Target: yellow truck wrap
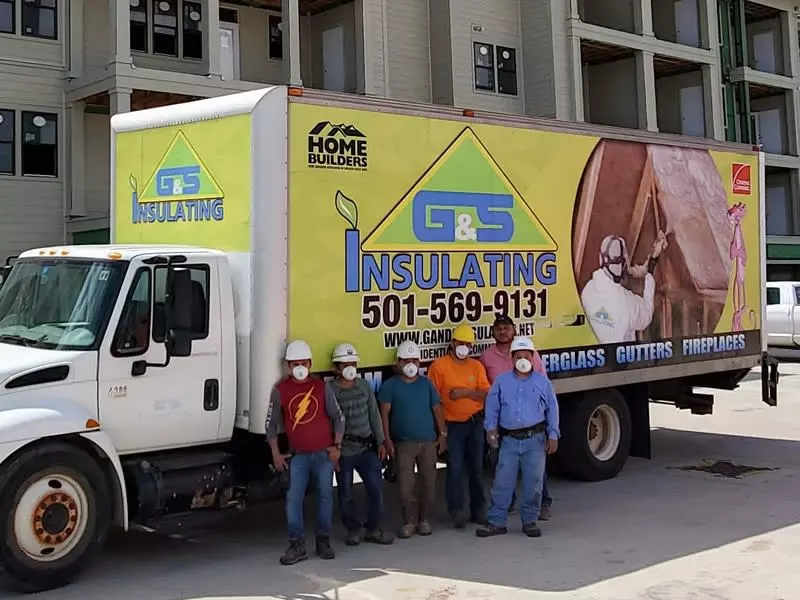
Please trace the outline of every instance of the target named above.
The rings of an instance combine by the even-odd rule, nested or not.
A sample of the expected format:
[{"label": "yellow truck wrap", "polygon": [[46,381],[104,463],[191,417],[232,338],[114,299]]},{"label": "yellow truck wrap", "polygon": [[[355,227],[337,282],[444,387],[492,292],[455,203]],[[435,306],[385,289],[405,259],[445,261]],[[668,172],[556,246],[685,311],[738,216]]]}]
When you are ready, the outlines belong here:
[{"label": "yellow truck wrap", "polygon": [[[761,260],[759,163],[757,153],[649,143],[538,128],[296,103],[290,105],[289,260],[289,337],[306,339],[313,347],[315,364],[328,364],[332,346],[345,340],[356,345],[364,368],[392,364],[399,342],[411,338],[420,345],[427,362],[445,353],[452,327],[463,322],[475,326],[477,355],[492,343],[491,324],[496,314],[507,314],[516,322],[518,334],[532,337],[552,378],[761,353]],[[615,283],[602,275],[599,253],[605,236],[617,235],[626,242],[632,266],[645,263],[660,231],[668,242],[655,270],[653,302],[647,302],[644,276]]]}]

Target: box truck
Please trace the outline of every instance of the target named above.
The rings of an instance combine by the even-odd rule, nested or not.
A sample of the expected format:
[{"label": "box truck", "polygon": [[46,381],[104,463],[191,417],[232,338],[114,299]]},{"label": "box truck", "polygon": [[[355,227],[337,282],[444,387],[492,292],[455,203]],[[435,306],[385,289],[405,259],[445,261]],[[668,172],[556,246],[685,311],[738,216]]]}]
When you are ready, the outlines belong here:
[{"label": "box truck", "polygon": [[452,327],[468,322],[476,332],[475,356],[492,344],[491,324],[498,313],[511,316],[519,334],[534,339],[558,394],[563,434],[557,459],[563,473],[590,482],[616,476],[629,455],[650,457],[648,401],[670,402],[699,414],[710,414],[714,397],[695,388],[734,389],[752,368],[761,367],[763,401],[775,406],[777,373],[762,336],[764,279],[764,159],[752,148],[704,140],[281,87],[118,115],[111,119],[111,245],[57,246],[26,251],[7,265],[0,299],[0,578],[19,591],[37,591],[63,585],[77,576],[102,545],[110,527],[151,524],[174,515],[244,506],[280,494],[264,433],[271,387],[280,379],[286,341],[301,338],[313,347],[313,371],[329,375],[331,349],[345,340],[357,346],[363,375],[377,387],[391,372],[398,344],[409,338],[420,345],[425,365],[446,352]]}]

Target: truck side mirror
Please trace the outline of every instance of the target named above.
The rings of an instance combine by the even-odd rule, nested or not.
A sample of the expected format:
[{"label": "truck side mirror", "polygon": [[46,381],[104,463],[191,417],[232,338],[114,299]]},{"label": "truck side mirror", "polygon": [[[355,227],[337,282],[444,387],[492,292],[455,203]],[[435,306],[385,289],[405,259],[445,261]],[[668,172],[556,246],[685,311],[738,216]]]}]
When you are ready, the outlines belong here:
[{"label": "truck side mirror", "polygon": [[167,342],[167,348],[169,355],[179,357],[191,356],[192,341],[193,282],[189,270],[171,267],[167,278],[168,284],[166,303]]}]

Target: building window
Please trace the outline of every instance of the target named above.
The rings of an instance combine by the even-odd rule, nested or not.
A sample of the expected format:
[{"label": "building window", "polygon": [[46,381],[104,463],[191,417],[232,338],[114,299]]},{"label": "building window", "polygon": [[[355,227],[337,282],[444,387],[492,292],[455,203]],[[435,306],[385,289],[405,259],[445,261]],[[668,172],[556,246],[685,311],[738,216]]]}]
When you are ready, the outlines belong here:
[{"label": "building window", "polygon": [[57,23],[56,0],[24,0],[22,14],[22,34],[26,36],[50,39],[57,39]]},{"label": "building window", "polygon": [[233,23],[238,23],[238,10],[222,7],[219,10],[219,18],[220,22]]},{"label": "building window", "polygon": [[474,49],[475,87],[479,90],[495,92],[494,45],[475,42]]},{"label": "building window", "polygon": [[202,59],[203,54],[202,31],[202,8],[200,3],[185,1],[183,5],[183,58]]},{"label": "building window", "polygon": [[271,15],[269,18],[269,58],[275,60],[282,60],[283,56],[282,20],[280,16]]},{"label": "building window", "polygon": [[57,149],[58,135],[57,131],[58,125],[57,114],[22,111],[22,175],[45,176],[55,177],[58,173],[58,153]]},{"label": "building window", "polygon": [[0,0],[0,33],[15,33],[15,0]]},{"label": "building window", "polygon": [[497,82],[498,92],[502,94],[513,95],[517,95],[518,91],[517,84],[516,50],[508,47],[497,46]]},{"label": "building window", "polygon": [[130,44],[131,50],[147,52],[149,47],[148,38],[148,22],[147,5],[144,0],[130,0]]},{"label": "building window", "polygon": [[154,54],[173,56],[178,56],[178,42],[177,9],[176,0],[153,0],[153,11],[154,15],[153,20],[154,24],[153,29],[153,50]]},{"label": "building window", "polygon": [[[188,265],[184,268],[189,269],[192,282],[192,295],[191,336],[193,340],[207,339],[209,332],[209,297],[210,271],[208,265]],[[165,327],[164,318],[165,312],[167,267],[156,267],[154,279],[154,289],[153,306],[154,310],[153,325],[153,341],[163,343],[165,339]]]},{"label": "building window", "polygon": [[0,174],[11,175],[15,174],[15,116],[14,111],[0,109]]}]

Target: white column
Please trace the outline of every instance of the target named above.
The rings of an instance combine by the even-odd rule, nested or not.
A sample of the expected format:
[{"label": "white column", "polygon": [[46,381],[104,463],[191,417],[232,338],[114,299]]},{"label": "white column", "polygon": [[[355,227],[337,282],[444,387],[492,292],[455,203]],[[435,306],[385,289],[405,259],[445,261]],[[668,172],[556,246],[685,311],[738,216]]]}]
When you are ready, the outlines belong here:
[{"label": "white column", "polygon": [[572,96],[573,102],[572,111],[572,118],[577,122],[584,122],[586,119],[585,110],[584,87],[584,76],[581,57],[581,38],[577,36],[571,36],[570,43],[570,68],[571,74],[570,83],[572,90]]},{"label": "white column", "polygon": [[724,140],[725,136],[724,123],[724,97],[722,91],[720,69],[717,63],[710,65],[706,65],[702,67],[703,92],[704,99],[706,136],[717,140]]},{"label": "white column", "polygon": [[83,61],[84,29],[83,25],[84,21],[84,0],[70,0],[69,5],[69,22],[68,26],[69,32],[69,64],[68,77],[73,78],[77,78],[81,76],[83,72]]},{"label": "white column", "polygon": [[653,61],[654,55],[652,52],[643,52],[636,52],[635,58],[637,81],[637,94],[639,121],[639,128],[654,132],[658,132],[655,86],[654,65]]},{"label": "white column", "polygon": [[69,110],[69,132],[70,154],[69,158],[70,178],[70,216],[86,216],[85,185],[85,124],[84,120],[85,102],[79,101],[71,103]]},{"label": "white column", "polygon": [[203,18],[203,26],[204,54],[208,75],[214,77],[221,77],[220,53],[221,49],[220,42],[219,0],[207,0],[205,8],[206,13]]},{"label": "white column", "polygon": [[651,0],[634,0],[633,4],[634,12],[634,26],[635,32],[641,35],[652,37],[654,37],[652,10]]},{"label": "white column", "polygon": [[281,0],[283,55],[284,79],[286,84],[296,86],[302,86],[300,54],[300,35],[299,0]]},{"label": "white column", "polygon": [[132,90],[129,88],[114,88],[109,92],[110,102],[110,114],[113,115],[121,113],[130,112],[131,110],[131,100]]},{"label": "white column", "polygon": [[111,63],[121,63],[130,65],[132,61],[130,50],[130,7],[129,0],[110,0],[110,12]]}]

